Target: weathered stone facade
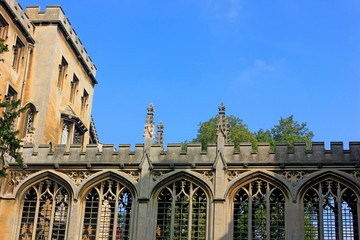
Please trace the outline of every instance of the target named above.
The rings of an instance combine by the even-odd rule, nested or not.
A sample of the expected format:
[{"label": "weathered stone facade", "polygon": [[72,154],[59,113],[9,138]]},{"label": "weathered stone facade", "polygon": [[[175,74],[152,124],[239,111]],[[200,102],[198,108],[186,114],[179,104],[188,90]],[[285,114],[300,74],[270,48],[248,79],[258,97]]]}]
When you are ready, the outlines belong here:
[{"label": "weathered stone facade", "polygon": [[[253,151],[250,143],[242,143],[238,152],[234,151],[233,143],[225,143],[224,131],[218,130],[218,144],[208,144],[207,151],[201,151],[201,144],[189,144],[186,151],[181,151],[181,144],[167,144],[167,151],[163,150],[162,140],[154,145],[154,121],[152,107],[150,107],[145,128],[145,144],[137,144],[133,152],[127,144],[120,145],[117,152],[113,145],[104,144],[101,149],[96,145],[88,145],[84,152],[79,145],[71,145],[69,151],[65,151],[65,145],[55,145],[55,151],[51,151],[49,145],[25,146],[23,150],[23,156],[27,165],[26,169],[20,170],[14,164],[8,169],[8,177],[2,180],[0,208],[1,218],[1,235],[9,239],[17,239],[21,233],[25,196],[31,187],[47,180],[54,181],[66,190],[69,198],[67,204],[69,213],[67,217],[66,239],[117,239],[115,235],[102,238],[100,228],[91,231],[99,234],[91,238],[86,235],[87,227],[84,218],[88,209],[88,194],[94,187],[111,181],[127,189],[132,198],[128,222],[128,239],[171,239],[161,235],[162,227],[159,219],[160,213],[161,194],[165,189],[178,183],[183,192],[187,192],[186,184],[199,188],[204,196],[204,237],[194,237],[191,233],[183,239],[238,239],[234,225],[236,213],[236,197],[240,190],[250,186],[269,185],[269,190],[276,189],[283,198],[283,218],[284,226],[279,231],[278,239],[305,239],[305,227],[304,215],[306,193],[320,184],[325,192],[326,183],[332,185],[331,191],[334,198],[338,198],[333,189],[338,189],[340,195],[349,190],[354,196],[356,213],[351,210],[351,223],[345,221],[345,213],[349,215],[344,205],[347,200],[341,200],[343,218],[338,222],[351,226],[351,235],[345,235],[345,228],[336,227],[335,219],[328,219],[334,226],[334,234],[327,238],[329,226],[323,224],[316,229],[319,239],[358,239],[359,237],[360,142],[350,142],[350,150],[344,150],[341,142],[332,142],[330,150],[324,150],[324,143],[314,142],[311,150],[305,150],[305,143],[296,143],[294,152],[288,152],[287,144],[277,144],[275,152],[271,151],[267,143],[259,144],[258,151]],[[255,231],[250,228],[245,239],[258,239]],[[274,239],[271,230],[264,228],[268,232],[267,239]],[[264,225],[271,224],[271,220],[264,217]],[[169,222],[167,227],[171,228],[173,223]],[[172,230],[173,235],[179,234]],[[325,214],[325,208],[321,213]]]},{"label": "weathered stone facade", "polygon": [[18,2],[12,0],[0,1],[0,38],[4,39],[9,51],[1,53],[0,70],[0,93],[2,98],[15,99],[21,99],[21,107],[27,107],[27,112],[17,121],[16,126],[20,131],[20,137],[25,143],[44,144],[57,144],[66,142],[67,146],[73,143],[82,144],[84,148],[92,134],[88,134],[91,127],[91,111],[94,87],[97,82],[95,77],[96,69],[81,42],[65,16],[60,6],[48,6],[45,12],[41,12],[39,6],[29,6],[24,13]]},{"label": "weathered stone facade", "polygon": [[[18,3],[11,0],[0,1],[0,14],[8,22],[9,47],[16,43],[16,35],[26,45],[18,73],[12,68],[13,49],[3,55],[4,61],[0,63],[0,94],[7,94],[9,85],[22,96],[22,105],[31,103],[36,110],[32,141],[24,145],[22,153],[26,166],[22,170],[12,161],[7,170],[8,176],[0,181],[0,239],[67,239],[71,240],[102,239],[212,239],[216,240],[249,239],[360,239],[360,142],[351,142],[348,150],[344,150],[342,142],[331,142],[331,150],[325,150],[323,142],[313,142],[311,151],[306,149],[305,143],[295,143],[293,152],[289,152],[287,144],[278,143],[275,151],[270,150],[269,143],[259,143],[258,148],[255,152],[250,143],[241,143],[239,151],[235,151],[231,141],[223,103],[219,108],[219,118],[216,143],[207,145],[207,151],[202,151],[201,144],[189,144],[184,151],[181,144],[168,144],[164,151],[164,128],[161,121],[155,132],[154,107],[149,105],[144,132],[144,144],[137,144],[132,152],[130,144],[120,144],[117,149],[112,144],[89,144],[85,147],[86,140],[78,144],[72,144],[75,137],[74,128],[84,125],[96,137],[91,117],[91,106],[93,89],[95,82],[95,69],[60,7],[48,7],[46,12],[39,12],[39,7],[28,7],[25,15]],[[88,96],[88,109],[85,114],[81,109],[80,95],[71,96],[75,73],[78,81],[78,90],[86,89]],[[64,144],[60,144],[64,125],[70,123],[72,129]]]}]

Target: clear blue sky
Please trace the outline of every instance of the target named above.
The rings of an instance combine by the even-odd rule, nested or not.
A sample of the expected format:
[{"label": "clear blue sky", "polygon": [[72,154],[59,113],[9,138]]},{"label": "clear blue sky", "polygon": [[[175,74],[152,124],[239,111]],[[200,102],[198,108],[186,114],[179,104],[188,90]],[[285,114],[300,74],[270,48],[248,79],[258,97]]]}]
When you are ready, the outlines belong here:
[{"label": "clear blue sky", "polygon": [[226,0],[178,0],[174,1],[116,0],[101,1],[33,0],[21,0],[20,5],[40,5],[43,10],[46,5],[61,5],[85,47],[98,69],[93,106],[93,115],[100,140],[104,143],[132,143],[143,143],[143,132],[146,110],[150,102],[154,104],[156,125],[161,119],[164,123],[165,143],[180,142],[194,138],[197,133],[198,124],[216,115],[221,101],[225,102],[227,113],[242,118],[251,131],[272,127],[279,119],[293,114],[298,122],[306,122],[315,135],[314,141],[325,141],[327,147],[330,141],[344,141],[344,148],[348,150],[348,141],[360,141],[360,0],[337,1],[327,0],[278,1]]}]

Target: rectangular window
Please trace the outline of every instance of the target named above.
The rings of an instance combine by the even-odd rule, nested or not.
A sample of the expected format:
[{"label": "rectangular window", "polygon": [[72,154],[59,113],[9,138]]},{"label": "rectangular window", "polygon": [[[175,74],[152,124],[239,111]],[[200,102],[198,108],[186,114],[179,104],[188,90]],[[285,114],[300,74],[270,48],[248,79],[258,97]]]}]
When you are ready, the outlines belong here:
[{"label": "rectangular window", "polygon": [[21,64],[22,54],[23,56],[23,51],[25,46],[17,36],[16,44],[13,47],[13,57],[12,66],[15,71],[18,71],[19,65]]},{"label": "rectangular window", "polygon": [[8,26],[9,26],[8,24],[2,16],[0,14],[0,38],[2,39],[6,39],[7,37]]},{"label": "rectangular window", "polygon": [[88,104],[87,101],[88,103],[88,98],[89,96],[86,90],[84,88],[84,92],[81,100],[81,116],[84,116],[87,109]]},{"label": "rectangular window", "polygon": [[16,100],[17,98],[17,93],[9,84],[8,92],[6,96],[5,95],[5,100],[9,102],[13,101],[11,100]]},{"label": "rectangular window", "polygon": [[79,81],[75,74],[74,73],[73,80],[71,83],[70,101],[72,103],[74,103],[74,100],[77,92],[77,88],[79,83]]},{"label": "rectangular window", "polygon": [[59,70],[58,87],[61,91],[62,89],[64,80],[67,74],[68,63],[67,62],[63,56],[62,59],[60,66],[59,64]]}]

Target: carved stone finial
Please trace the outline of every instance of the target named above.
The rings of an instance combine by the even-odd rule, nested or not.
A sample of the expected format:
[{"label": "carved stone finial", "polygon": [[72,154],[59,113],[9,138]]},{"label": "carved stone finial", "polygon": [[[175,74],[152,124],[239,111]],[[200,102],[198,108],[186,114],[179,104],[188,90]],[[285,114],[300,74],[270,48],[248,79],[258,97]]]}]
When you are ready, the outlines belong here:
[{"label": "carved stone finial", "polygon": [[155,109],[154,111],[153,105],[151,102],[150,105],[147,109],[148,111],[146,118],[147,118],[145,122],[146,122],[144,131],[144,135],[143,135],[146,139],[146,137],[150,138],[154,138],[154,128],[155,130],[154,123],[154,115]]},{"label": "carved stone finial", "polygon": [[231,143],[230,130],[230,126],[229,122],[226,118],[225,113],[226,108],[223,103],[222,101],[221,104],[218,108],[219,108],[218,122],[217,127],[217,136],[223,136],[225,140],[225,143]]},{"label": "carved stone finial", "polygon": [[163,123],[161,120],[158,126],[157,124],[158,131],[157,132],[156,140],[155,144],[159,144],[162,146],[162,150],[164,145],[164,140],[163,135],[164,137],[163,130],[164,128]]},{"label": "carved stone finial", "polygon": [[218,108],[219,109],[219,113],[224,113],[225,114],[226,109],[222,101],[221,104]]}]

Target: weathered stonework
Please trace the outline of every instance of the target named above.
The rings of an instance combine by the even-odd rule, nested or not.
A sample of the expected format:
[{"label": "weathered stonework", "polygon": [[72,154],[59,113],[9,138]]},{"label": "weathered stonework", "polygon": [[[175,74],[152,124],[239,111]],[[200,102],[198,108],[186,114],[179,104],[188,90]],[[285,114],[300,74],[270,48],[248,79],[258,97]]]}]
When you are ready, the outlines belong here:
[{"label": "weathered stonework", "polygon": [[[25,14],[18,3],[12,0],[2,0],[0,4],[0,14],[8,22],[6,43],[11,46],[16,44],[16,37],[25,44],[18,67],[11,66],[14,49],[4,53],[0,62],[0,94],[6,95],[10,86],[18,93],[23,105],[29,104],[29,118],[20,118],[17,125],[26,142],[21,151],[26,165],[22,170],[10,158],[6,178],[0,180],[0,239],[119,239],[173,239],[183,233],[183,239],[229,240],[234,239],[306,239],[308,233],[316,234],[315,239],[360,239],[360,142],[351,142],[348,150],[344,150],[342,142],[331,142],[331,149],[326,150],[323,142],[313,142],[311,150],[305,150],[305,143],[295,143],[294,151],[290,152],[286,143],[278,143],[274,152],[267,143],[259,143],[257,151],[252,150],[251,143],[240,143],[239,150],[235,150],[230,138],[230,132],[223,103],[219,108],[219,121],[217,127],[217,143],[208,144],[206,151],[202,151],[201,144],[189,143],[185,152],[180,143],[171,143],[164,147],[164,125],[160,122],[155,135],[154,106],[149,106],[144,129],[144,143],[136,144],[134,152],[129,144],[120,144],[117,150],[113,144],[99,144],[91,115],[91,109],[96,69],[60,6],[51,6],[41,13],[39,7],[28,7]],[[87,111],[83,112],[81,96],[77,94],[70,98],[76,79],[77,75],[77,88],[88,93]],[[63,76],[63,85],[59,87],[58,76]],[[65,68],[62,64],[62,57],[69,65]],[[82,144],[80,131],[85,132]],[[70,135],[63,134],[65,128]],[[331,231],[332,236],[324,236]],[[59,71],[61,66],[66,73]]]}]

